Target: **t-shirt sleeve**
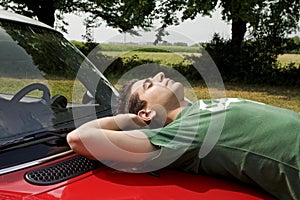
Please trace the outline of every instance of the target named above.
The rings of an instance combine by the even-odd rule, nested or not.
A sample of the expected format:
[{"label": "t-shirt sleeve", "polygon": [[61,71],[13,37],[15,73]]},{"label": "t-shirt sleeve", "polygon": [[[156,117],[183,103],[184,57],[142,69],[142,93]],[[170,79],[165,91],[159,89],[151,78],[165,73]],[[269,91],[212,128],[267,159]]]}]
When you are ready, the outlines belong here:
[{"label": "t-shirt sleeve", "polygon": [[[193,107],[189,107],[184,110],[174,121],[165,127],[156,129],[148,129],[142,130],[148,137],[152,144],[160,148],[166,148],[175,150],[184,148],[185,149],[192,147],[190,146],[196,144],[195,139],[201,135],[201,132],[199,129],[203,128],[203,132],[205,132],[205,127],[203,127],[203,122],[200,126],[200,112],[191,113],[187,111]],[[199,137],[197,140],[199,141]]]},{"label": "t-shirt sleeve", "polygon": [[[173,168],[179,168],[183,169],[182,165],[186,165],[190,160],[196,160],[192,158],[198,157],[192,153],[198,152],[201,142],[205,135],[207,127],[207,123],[203,123],[203,118],[200,125],[200,116],[199,109],[195,109],[195,104],[194,106],[190,106],[183,110],[177,118],[171,123],[167,126],[162,128],[154,129],[148,129],[142,130],[148,137],[152,144],[157,147],[159,152],[155,154],[155,156],[149,159],[148,165],[154,165],[158,168],[168,167]],[[194,151],[191,153],[192,149]],[[196,108],[198,108],[197,104]]]}]

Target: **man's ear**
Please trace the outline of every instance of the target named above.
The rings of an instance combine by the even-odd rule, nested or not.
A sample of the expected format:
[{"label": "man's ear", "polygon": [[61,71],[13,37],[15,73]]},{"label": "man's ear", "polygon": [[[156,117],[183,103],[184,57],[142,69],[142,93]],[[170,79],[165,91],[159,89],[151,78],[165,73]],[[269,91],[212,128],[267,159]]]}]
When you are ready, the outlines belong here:
[{"label": "man's ear", "polygon": [[150,122],[156,115],[156,112],[153,110],[140,110],[137,114],[142,120],[146,122]]}]

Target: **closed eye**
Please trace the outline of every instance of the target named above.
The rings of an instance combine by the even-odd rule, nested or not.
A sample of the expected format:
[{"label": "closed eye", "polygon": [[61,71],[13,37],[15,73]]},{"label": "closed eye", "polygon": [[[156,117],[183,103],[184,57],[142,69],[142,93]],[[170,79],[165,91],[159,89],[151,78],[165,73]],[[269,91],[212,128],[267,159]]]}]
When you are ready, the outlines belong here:
[{"label": "closed eye", "polygon": [[150,79],[146,79],[143,84],[143,86],[144,90],[145,90],[151,87],[152,85],[152,81]]}]

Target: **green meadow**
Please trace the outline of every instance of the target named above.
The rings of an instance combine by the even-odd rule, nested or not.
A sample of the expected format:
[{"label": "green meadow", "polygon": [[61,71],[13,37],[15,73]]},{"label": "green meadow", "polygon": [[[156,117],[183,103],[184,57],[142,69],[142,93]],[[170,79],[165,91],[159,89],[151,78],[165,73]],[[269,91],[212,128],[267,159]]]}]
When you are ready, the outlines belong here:
[{"label": "green meadow", "polygon": [[[166,65],[189,63],[185,56],[201,56],[199,49],[199,47],[173,46],[161,46],[135,45],[113,44],[101,44],[101,49],[103,54],[108,56],[115,57],[128,58],[136,55],[138,59],[151,60],[151,61]],[[225,97],[235,97],[249,99],[284,108],[293,110],[300,113],[300,88],[296,87],[287,87],[264,85],[251,85],[232,83],[225,83]],[[202,99],[213,98],[210,94],[211,91],[201,82],[193,81],[192,88],[187,88],[188,93],[192,91],[196,95],[198,99]],[[278,57],[278,61],[284,65],[286,64],[293,63],[300,65],[300,54],[285,54]],[[118,80],[109,80],[114,83]],[[155,52],[156,48],[159,52]]]},{"label": "green meadow", "polygon": [[[251,85],[232,83],[225,83],[225,97],[236,97],[254,100],[276,106],[293,110],[300,113],[300,87],[289,87],[265,85]],[[155,50],[145,50],[146,46],[136,46],[132,45],[129,47],[126,45],[116,45],[108,44],[101,47],[101,53],[108,56],[125,58],[128,57],[136,56],[140,59],[150,60],[163,64],[170,65],[180,63],[186,63],[190,62],[185,58],[186,55],[190,56],[193,55],[197,56],[201,55],[199,51],[199,47],[181,47],[165,46],[151,47]],[[50,79],[46,81],[52,92],[52,96],[56,94],[61,94],[65,96],[73,102],[81,102],[82,95],[85,91],[83,87],[79,82],[77,87],[76,85],[77,90],[74,96],[74,91],[66,88],[73,88],[74,82],[70,80],[60,80],[56,78]],[[15,94],[21,86],[25,86],[35,81],[34,80],[12,79],[0,77],[0,83],[1,93],[8,93]],[[213,98],[210,94],[212,88],[208,89],[201,81],[191,81],[192,88],[186,88],[187,93],[194,93],[198,99],[204,99]],[[300,63],[300,54],[287,54],[279,56],[278,61],[282,63]],[[114,84],[118,82],[116,77],[112,76],[109,80]],[[39,96],[42,94],[35,92],[32,96]],[[155,48],[160,49],[160,52],[156,52]],[[116,89],[120,87],[115,84]],[[39,82],[42,80],[35,80]]]}]

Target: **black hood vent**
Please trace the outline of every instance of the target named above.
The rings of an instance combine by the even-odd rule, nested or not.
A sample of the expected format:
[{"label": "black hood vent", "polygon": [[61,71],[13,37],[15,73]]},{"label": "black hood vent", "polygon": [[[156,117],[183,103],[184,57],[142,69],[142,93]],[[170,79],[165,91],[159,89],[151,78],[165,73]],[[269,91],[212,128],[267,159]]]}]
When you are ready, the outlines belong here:
[{"label": "black hood vent", "polygon": [[25,174],[25,178],[29,183],[37,185],[49,185],[58,183],[80,175],[84,173],[92,170],[100,166],[99,162],[92,161],[82,156],[76,156],[58,163],[48,166],[30,171]]}]

